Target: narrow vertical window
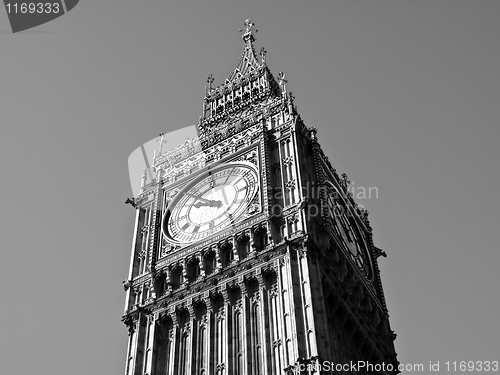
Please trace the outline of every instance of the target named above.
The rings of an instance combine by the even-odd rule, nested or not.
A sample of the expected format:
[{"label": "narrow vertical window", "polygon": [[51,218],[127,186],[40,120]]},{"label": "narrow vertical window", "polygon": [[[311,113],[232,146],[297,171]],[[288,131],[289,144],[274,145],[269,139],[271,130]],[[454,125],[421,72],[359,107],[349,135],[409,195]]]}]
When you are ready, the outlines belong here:
[{"label": "narrow vertical window", "polygon": [[198,349],[198,357],[200,372],[204,371],[205,367],[205,356],[206,336],[206,328],[203,324],[200,328],[199,332]]},{"label": "narrow vertical window", "polygon": [[188,336],[185,332],[182,336],[180,344],[179,361],[179,374],[182,375],[186,375],[186,371],[187,365],[186,367],[187,355],[187,342]]},{"label": "narrow vertical window", "polygon": [[255,367],[254,372],[255,375],[259,375],[261,370],[262,358],[261,331],[260,333],[261,328],[260,313],[260,307],[258,303],[255,303],[253,307],[253,337],[254,343],[253,352],[254,363]]}]

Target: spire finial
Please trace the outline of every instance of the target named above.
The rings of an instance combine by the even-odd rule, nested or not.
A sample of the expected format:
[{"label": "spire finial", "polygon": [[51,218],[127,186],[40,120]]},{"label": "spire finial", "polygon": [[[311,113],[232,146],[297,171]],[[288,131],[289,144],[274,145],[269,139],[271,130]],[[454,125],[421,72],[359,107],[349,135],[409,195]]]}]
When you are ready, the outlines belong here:
[{"label": "spire finial", "polygon": [[210,73],[207,79],[208,86],[205,87],[205,91],[207,95],[212,89],[212,84],[214,80],[212,73],[211,75]]},{"label": "spire finial", "polygon": [[251,18],[244,21],[245,29],[239,29],[240,32],[244,32],[242,36],[243,40],[247,43],[248,41],[253,42],[255,39],[253,35],[253,32],[257,33],[259,31],[253,27],[255,24],[251,22]]},{"label": "spire finial", "polygon": [[207,79],[208,86],[211,91],[212,88],[212,84],[214,80],[212,73],[211,75],[210,73]]},{"label": "spire finial", "polygon": [[278,77],[277,75],[279,85],[282,91],[282,93],[286,93],[286,85],[287,81],[285,78],[285,73],[281,72],[279,72]]},{"label": "spire finial", "polygon": [[141,178],[140,193],[144,192],[144,188],[146,184],[147,178],[147,168],[144,168],[144,170]]},{"label": "spire finial", "polygon": [[162,132],[161,132],[156,140],[157,141],[159,142],[159,150],[158,155],[161,155],[162,151],[163,144],[168,142],[164,140],[165,136],[166,135]]}]

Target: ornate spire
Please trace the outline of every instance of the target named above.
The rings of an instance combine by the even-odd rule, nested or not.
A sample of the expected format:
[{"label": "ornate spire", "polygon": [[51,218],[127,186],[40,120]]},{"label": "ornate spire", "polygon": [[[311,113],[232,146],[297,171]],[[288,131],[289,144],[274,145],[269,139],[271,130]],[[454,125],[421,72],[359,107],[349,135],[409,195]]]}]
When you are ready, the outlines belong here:
[{"label": "ornate spire", "polygon": [[257,33],[259,31],[256,29],[254,29],[254,23],[252,23],[250,19],[246,19],[244,25],[245,23],[245,29],[239,29],[240,32],[244,32],[242,36],[243,41],[244,40],[247,45],[252,42],[255,41],[255,36],[254,38],[253,32]]},{"label": "ornate spire", "polygon": [[156,137],[156,141],[159,142],[159,149],[157,154],[157,150],[154,151],[153,158],[153,163],[155,163],[156,157],[161,155],[162,153],[163,144],[168,142],[164,140],[165,136],[165,135],[162,131],[157,139]]},{"label": "ornate spire", "polygon": [[244,44],[240,59],[233,70],[220,86],[212,87],[213,78],[210,74],[206,87],[203,108],[203,114],[197,127],[198,134],[202,137],[202,145],[206,148],[208,143],[212,144],[217,139],[214,134],[233,134],[238,131],[232,121],[226,121],[228,117],[239,113],[244,109],[252,106],[256,103],[264,101],[271,95],[280,95],[280,87],[270,72],[266,64],[266,52],[263,47],[260,51],[260,62],[254,49],[253,43],[255,39],[254,35],[257,31],[254,23],[248,18],[244,23],[245,27],[240,30]]},{"label": "ornate spire", "polygon": [[168,142],[164,140],[165,136],[166,135],[162,132],[161,132],[156,140],[158,143],[159,141],[159,154],[163,153],[162,152],[163,144]]},{"label": "ornate spire", "polygon": [[244,24],[245,24],[245,29],[238,29],[243,33],[242,38],[245,42],[242,54],[240,59],[236,67],[233,71],[228,77],[225,82],[227,84],[249,73],[258,71],[262,67],[265,65],[265,50],[263,56],[263,61],[261,64],[257,59],[256,54],[253,47],[253,43],[255,40],[253,33],[256,33],[257,31],[254,27],[255,23],[252,23],[250,19],[247,19]]},{"label": "ornate spire", "polygon": [[140,193],[144,192],[145,184],[146,186],[147,176],[147,168],[144,168],[144,169],[141,180]]},{"label": "ornate spire", "polygon": [[285,78],[285,73],[281,72],[280,71],[277,77],[278,81],[278,83],[283,93],[286,93],[286,85],[287,81]]},{"label": "ornate spire", "polygon": [[207,82],[208,86],[206,86],[206,94],[208,94],[212,89],[212,84],[214,80],[212,73],[211,75],[210,73],[207,79]]}]

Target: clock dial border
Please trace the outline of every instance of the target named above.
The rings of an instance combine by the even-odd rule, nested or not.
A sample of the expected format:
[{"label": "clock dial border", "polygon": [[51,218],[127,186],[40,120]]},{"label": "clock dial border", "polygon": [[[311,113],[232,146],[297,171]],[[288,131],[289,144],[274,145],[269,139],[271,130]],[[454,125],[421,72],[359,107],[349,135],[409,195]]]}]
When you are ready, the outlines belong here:
[{"label": "clock dial border", "polygon": [[203,240],[224,229],[229,225],[233,225],[256,213],[247,212],[251,203],[257,196],[260,190],[260,181],[257,167],[252,163],[245,161],[235,161],[222,163],[209,168],[184,186],[173,198],[166,209],[162,219],[162,233],[169,243],[186,246]]}]

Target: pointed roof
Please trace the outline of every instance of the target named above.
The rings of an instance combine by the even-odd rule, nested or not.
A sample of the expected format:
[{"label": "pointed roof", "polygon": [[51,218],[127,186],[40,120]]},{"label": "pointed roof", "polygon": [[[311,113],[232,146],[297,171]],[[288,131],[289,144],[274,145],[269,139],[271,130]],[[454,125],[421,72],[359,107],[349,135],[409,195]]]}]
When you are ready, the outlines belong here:
[{"label": "pointed roof", "polygon": [[260,62],[257,57],[253,45],[255,39],[254,35],[257,31],[249,18],[244,23],[245,27],[240,30],[244,44],[241,56],[235,68],[223,82],[217,87],[212,86],[214,79],[212,75],[208,77],[203,106],[203,113],[197,126],[198,135],[205,139],[203,147],[207,147],[207,138],[212,144],[216,134],[219,140],[223,133],[225,137],[236,132],[234,121],[227,121],[228,117],[253,106],[258,102],[268,100],[269,96],[279,96],[282,88],[269,71],[266,62],[266,52],[263,47],[260,52]]},{"label": "pointed roof", "polygon": [[258,71],[261,67],[265,65],[265,50],[261,50],[262,60],[260,64],[256,57],[255,51],[253,47],[253,43],[255,40],[253,33],[259,31],[253,28],[254,25],[249,18],[245,22],[245,29],[240,29],[240,32],[244,32],[242,38],[245,44],[244,45],[241,57],[235,69],[231,73],[225,81],[225,83],[228,83],[238,79],[247,74],[253,72]]}]

